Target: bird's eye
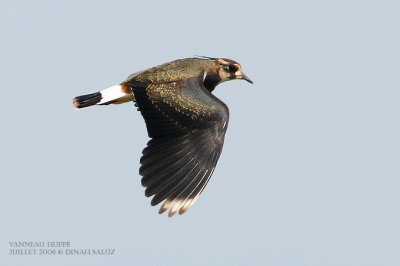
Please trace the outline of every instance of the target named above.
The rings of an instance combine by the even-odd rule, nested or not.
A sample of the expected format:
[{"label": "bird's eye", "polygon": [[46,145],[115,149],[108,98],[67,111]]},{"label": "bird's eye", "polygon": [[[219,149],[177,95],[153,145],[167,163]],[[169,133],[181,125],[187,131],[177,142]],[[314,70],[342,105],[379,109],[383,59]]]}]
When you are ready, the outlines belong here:
[{"label": "bird's eye", "polygon": [[230,64],[228,68],[229,72],[234,73],[238,70],[238,67],[235,65],[231,64],[231,66]]}]

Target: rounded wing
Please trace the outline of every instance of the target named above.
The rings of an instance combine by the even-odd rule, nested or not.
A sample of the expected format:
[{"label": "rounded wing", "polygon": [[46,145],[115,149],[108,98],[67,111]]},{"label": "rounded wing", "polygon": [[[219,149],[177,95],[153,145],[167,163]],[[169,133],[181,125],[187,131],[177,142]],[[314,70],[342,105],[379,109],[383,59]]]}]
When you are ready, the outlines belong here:
[{"label": "rounded wing", "polygon": [[145,196],[154,196],[151,202],[153,206],[165,201],[158,212],[162,213],[169,209],[169,217],[178,212],[182,214],[193,205],[208,182],[215,168],[222,149],[229,116],[229,112],[227,106],[207,90],[204,86],[201,79],[196,77],[181,81],[147,85],[133,86],[133,91],[136,99],[136,103],[145,120],[150,140],[144,150],[141,159],[140,173],[142,177],[142,185],[146,187]]}]

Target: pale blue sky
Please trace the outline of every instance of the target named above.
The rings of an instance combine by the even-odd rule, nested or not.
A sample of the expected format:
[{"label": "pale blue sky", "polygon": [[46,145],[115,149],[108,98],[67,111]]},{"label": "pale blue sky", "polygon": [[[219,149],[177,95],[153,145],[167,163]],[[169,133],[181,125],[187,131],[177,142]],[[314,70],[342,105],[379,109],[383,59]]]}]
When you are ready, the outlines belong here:
[{"label": "pale blue sky", "polygon": [[[2,126],[0,142],[2,169],[0,189],[1,222],[0,265],[400,265],[400,194],[400,104],[400,4],[396,1],[348,1],[200,1],[193,3],[178,1],[149,2],[143,1],[9,1],[0,4],[0,83],[2,102],[0,106]],[[223,153],[211,180],[198,202],[184,215],[169,219],[156,213],[158,208],[150,206],[150,199],[145,198],[138,171],[141,152],[148,140],[143,120],[133,104],[92,108],[76,112],[71,101],[74,96],[97,91],[123,81],[131,73],[168,61],[194,55],[232,58],[240,62],[254,85],[241,81],[229,82],[217,87],[215,94],[229,106],[231,115]],[[9,256],[9,241],[70,241],[73,248],[116,248],[116,256]]]}]

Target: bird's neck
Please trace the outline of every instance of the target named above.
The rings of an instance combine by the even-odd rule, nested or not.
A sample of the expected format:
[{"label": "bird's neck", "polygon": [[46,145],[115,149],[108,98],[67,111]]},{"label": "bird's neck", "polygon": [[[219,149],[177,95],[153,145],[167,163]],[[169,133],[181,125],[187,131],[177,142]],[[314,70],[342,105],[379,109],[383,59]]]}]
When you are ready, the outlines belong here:
[{"label": "bird's neck", "polygon": [[221,81],[220,77],[215,73],[212,72],[208,72],[205,77],[203,82],[205,87],[206,87],[211,93],[215,88]]}]

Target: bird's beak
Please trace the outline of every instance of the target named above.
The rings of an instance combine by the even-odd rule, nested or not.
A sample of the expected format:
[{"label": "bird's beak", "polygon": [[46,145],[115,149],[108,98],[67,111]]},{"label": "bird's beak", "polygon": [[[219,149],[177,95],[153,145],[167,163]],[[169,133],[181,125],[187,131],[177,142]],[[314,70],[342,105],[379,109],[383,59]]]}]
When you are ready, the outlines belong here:
[{"label": "bird's beak", "polygon": [[237,73],[236,76],[237,79],[242,79],[247,81],[252,84],[253,84],[253,81],[247,76],[242,72],[241,71],[237,71],[240,73],[235,72]]}]

